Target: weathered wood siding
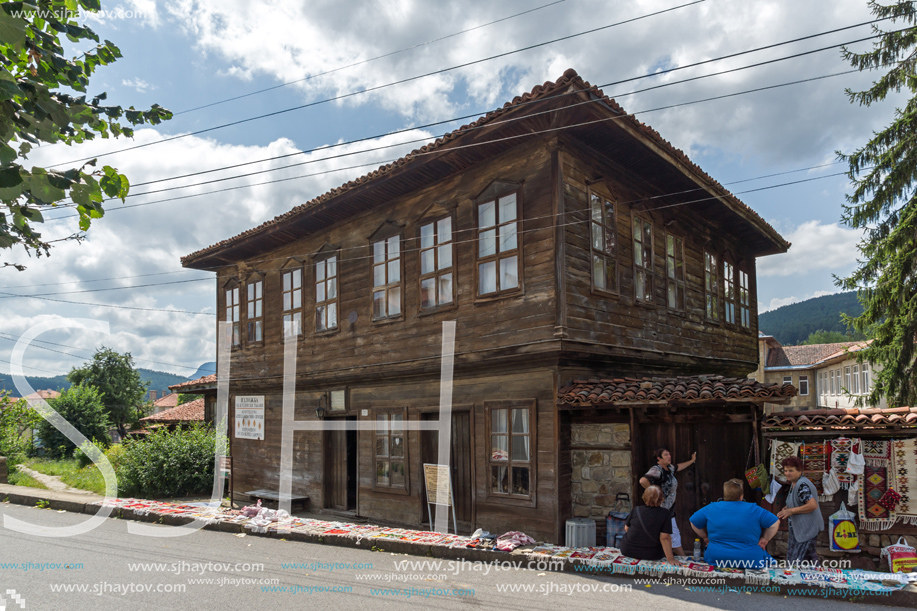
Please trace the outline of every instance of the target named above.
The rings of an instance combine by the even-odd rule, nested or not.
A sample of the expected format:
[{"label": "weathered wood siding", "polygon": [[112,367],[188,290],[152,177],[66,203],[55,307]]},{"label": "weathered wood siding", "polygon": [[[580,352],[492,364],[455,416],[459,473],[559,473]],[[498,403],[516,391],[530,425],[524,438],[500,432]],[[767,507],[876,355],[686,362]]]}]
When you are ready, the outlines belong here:
[{"label": "weathered wood siding", "polygon": [[[715,371],[721,374],[744,375],[754,369],[757,361],[757,327],[754,258],[733,241],[727,227],[713,219],[699,218],[688,205],[651,210],[669,203],[664,197],[648,200],[666,191],[660,186],[654,187],[591,155],[585,147],[565,142],[561,156],[565,242],[566,279],[564,296],[566,337],[571,351],[578,349],[604,359],[608,364],[605,371],[657,373],[702,373]],[[617,233],[617,291],[613,293],[593,291],[591,273],[589,189],[609,196],[615,201]],[[724,323],[722,265],[724,255],[749,274],[751,300],[749,328]],[[653,229],[653,303],[639,302],[635,299],[633,217],[635,213],[651,221]],[[686,275],[686,307],[684,311],[670,310],[667,305],[665,243],[667,230],[683,238]],[[720,321],[712,322],[705,317],[704,248],[718,255],[720,291]]]}]

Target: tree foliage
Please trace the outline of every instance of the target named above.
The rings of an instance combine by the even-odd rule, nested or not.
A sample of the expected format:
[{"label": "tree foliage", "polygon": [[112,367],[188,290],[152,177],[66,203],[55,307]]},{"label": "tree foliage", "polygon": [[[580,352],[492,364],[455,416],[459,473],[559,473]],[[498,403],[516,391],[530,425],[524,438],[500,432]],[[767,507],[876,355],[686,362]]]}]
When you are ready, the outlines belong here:
[{"label": "tree foliage", "polygon": [[[36,230],[36,224],[43,223],[43,212],[63,204],[68,196],[79,215],[80,232],[88,229],[92,220],[102,216],[105,197],[125,199],[129,189],[128,179],[110,166],[96,167],[95,159],[79,167],[67,169],[26,168],[25,163],[33,145],[63,143],[69,145],[112,136],[133,136],[133,126],[145,124],[155,125],[172,117],[171,112],[155,104],[147,111],[104,104],[105,92],[86,98],[89,79],[98,68],[112,63],[122,56],[118,47],[108,40],[102,41],[93,30],[77,23],[78,11],[97,12],[100,8],[99,0],[25,0],[0,4],[0,201],[0,249],[22,246],[28,254],[50,255],[51,243]],[[60,36],[75,44],[91,42],[94,46],[73,59],[65,58]],[[4,262],[3,266],[25,269],[19,264]],[[81,239],[82,233],[76,233],[64,239]],[[58,88],[68,88],[78,95],[61,92]]]},{"label": "tree foliage", "polygon": [[915,341],[917,337],[917,198],[914,193],[917,174],[917,30],[917,2],[900,0],[888,6],[872,1],[868,4],[876,18],[888,19],[887,30],[873,27],[881,36],[868,53],[856,53],[844,48],[844,58],[859,70],[878,70],[883,72],[868,90],[858,92],[846,91],[851,102],[866,106],[885,100],[889,94],[905,91],[910,96],[903,108],[896,108],[891,124],[850,155],[838,153],[840,159],[848,163],[853,188],[844,207],[843,220],[848,226],[864,230],[857,270],[837,283],[845,288],[858,290],[864,309],[862,315],[847,319],[857,331],[866,332],[871,329],[874,341],[858,354],[858,358],[878,365],[868,402],[875,405],[883,395],[893,405],[917,405],[917,372],[915,368]]},{"label": "tree foliage", "polygon": [[820,329],[808,335],[806,340],[800,343],[800,345],[811,345],[824,344],[841,343],[855,341],[863,337],[855,338],[850,335],[835,331],[828,331]]},{"label": "tree foliage", "polygon": [[148,385],[141,380],[140,373],[134,368],[131,353],[122,354],[103,346],[95,354],[91,360],[79,368],[73,368],[68,375],[68,379],[75,385],[90,385],[96,387],[101,395],[105,410],[112,423],[116,425],[122,437],[126,434],[126,425],[136,422],[143,415],[142,408],[144,396]]},{"label": "tree foliage", "polygon": [[[74,385],[59,396],[48,401],[49,405],[89,440],[93,440],[107,444],[109,440],[109,429],[111,425],[104,407],[101,394],[96,387],[88,385]],[[46,450],[51,456],[58,457],[70,456],[76,446],[65,435],[49,423],[42,419],[39,425],[39,436]]]},{"label": "tree foliage", "polygon": [[0,456],[8,456],[10,464],[14,464],[25,457],[31,450],[32,442],[31,437],[32,431],[41,420],[40,416],[32,409],[28,405],[24,399],[11,399],[8,392],[0,392]]},{"label": "tree foliage", "polygon": [[214,474],[214,458],[217,445],[215,432],[212,428],[196,423],[189,427],[172,431],[162,428],[143,439],[129,439],[122,442],[117,471],[120,490],[125,493],[149,498],[160,497],[172,497],[211,491]]}]

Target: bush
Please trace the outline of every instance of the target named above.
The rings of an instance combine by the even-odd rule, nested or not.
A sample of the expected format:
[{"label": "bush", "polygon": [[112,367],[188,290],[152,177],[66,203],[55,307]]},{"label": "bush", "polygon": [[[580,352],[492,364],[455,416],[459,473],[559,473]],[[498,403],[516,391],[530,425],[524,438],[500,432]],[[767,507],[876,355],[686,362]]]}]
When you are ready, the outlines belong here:
[{"label": "bush", "polygon": [[214,431],[204,425],[196,424],[191,427],[171,432],[163,428],[142,439],[128,439],[122,443],[118,469],[119,491],[129,495],[150,497],[174,497],[207,492],[212,489],[214,473],[214,460],[216,444]]},{"label": "bush", "polygon": [[113,468],[117,471],[123,461],[125,454],[122,444],[113,444],[105,451],[105,455],[110,462]]},{"label": "bush", "polygon": [[35,411],[30,408],[24,400],[16,400],[10,399],[7,392],[0,391],[0,456],[8,457],[8,464],[13,465],[23,461],[32,450],[32,430],[37,424],[40,418]]},{"label": "bush", "polygon": [[[51,407],[88,439],[109,439],[110,424],[99,393],[94,386],[72,386],[58,397],[49,401]],[[65,457],[73,452],[75,445],[61,432],[43,419],[39,425],[39,435],[48,453],[55,457]]]},{"label": "bush", "polygon": [[73,450],[73,458],[77,460],[80,468],[84,468],[94,463],[93,459],[95,457],[97,461],[102,452],[100,448],[104,448],[105,444],[94,440],[92,442],[88,441],[84,442],[81,446]]}]

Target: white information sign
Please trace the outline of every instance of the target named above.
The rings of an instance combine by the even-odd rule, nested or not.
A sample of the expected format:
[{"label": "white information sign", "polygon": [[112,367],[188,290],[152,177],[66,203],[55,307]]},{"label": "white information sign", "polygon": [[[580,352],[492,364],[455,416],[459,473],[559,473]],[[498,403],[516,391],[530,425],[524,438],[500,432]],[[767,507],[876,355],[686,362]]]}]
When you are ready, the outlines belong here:
[{"label": "white information sign", "polygon": [[264,440],[264,412],[265,400],[264,396],[235,396],[235,438],[242,439]]}]

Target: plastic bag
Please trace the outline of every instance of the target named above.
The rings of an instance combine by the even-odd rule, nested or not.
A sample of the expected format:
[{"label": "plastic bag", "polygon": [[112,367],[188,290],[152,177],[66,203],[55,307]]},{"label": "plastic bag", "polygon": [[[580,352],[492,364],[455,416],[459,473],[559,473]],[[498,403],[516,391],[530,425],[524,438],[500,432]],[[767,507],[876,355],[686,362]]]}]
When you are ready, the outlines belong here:
[{"label": "plastic bag", "polygon": [[880,557],[887,558],[890,570],[894,573],[905,573],[917,571],[917,550],[907,544],[903,537],[899,537],[897,543],[886,547],[881,550]]},{"label": "plastic bag", "polygon": [[842,500],[839,510],[829,517],[830,547],[831,551],[842,551],[847,552],[859,550],[858,535],[855,522],[855,514],[848,509]]}]

